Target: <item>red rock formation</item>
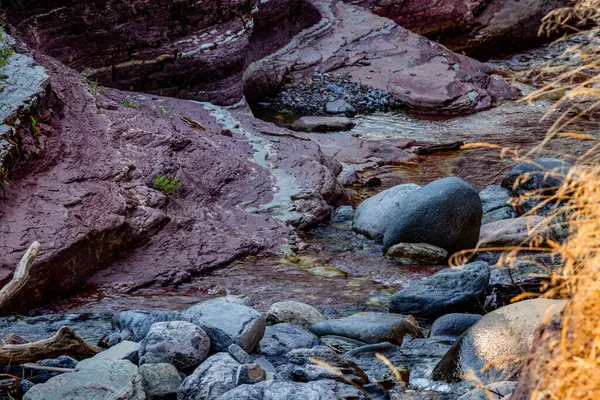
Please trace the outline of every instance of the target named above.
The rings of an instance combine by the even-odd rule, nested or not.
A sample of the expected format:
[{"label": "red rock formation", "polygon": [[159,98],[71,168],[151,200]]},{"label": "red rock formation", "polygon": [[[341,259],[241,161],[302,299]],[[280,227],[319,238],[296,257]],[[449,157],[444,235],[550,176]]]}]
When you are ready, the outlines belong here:
[{"label": "red rock formation", "polygon": [[538,31],[543,17],[555,8],[568,6],[571,2],[566,0],[391,0],[360,0],[351,2],[369,8],[377,14],[392,19],[402,26],[416,33],[421,34],[436,40],[453,50],[488,56],[498,55],[502,51],[513,52],[517,49],[539,42]]}]

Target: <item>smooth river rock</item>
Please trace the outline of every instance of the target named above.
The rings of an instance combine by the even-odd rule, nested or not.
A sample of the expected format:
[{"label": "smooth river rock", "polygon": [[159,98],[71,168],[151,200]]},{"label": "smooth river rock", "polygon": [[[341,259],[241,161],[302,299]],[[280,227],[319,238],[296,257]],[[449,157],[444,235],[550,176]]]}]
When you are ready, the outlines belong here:
[{"label": "smooth river rock", "polygon": [[487,263],[481,261],[443,270],[421,281],[415,283],[395,293],[390,299],[389,306],[390,312],[399,313],[421,317],[434,318],[451,312],[475,310],[483,304],[483,298],[490,279],[490,269]]},{"label": "smooth river rock", "polygon": [[261,353],[271,359],[278,356],[283,358],[289,351],[300,348],[309,348],[319,345],[318,337],[309,331],[299,326],[287,323],[283,323],[266,327],[264,336],[260,342],[260,349]]},{"label": "smooth river rock", "polygon": [[391,222],[391,218],[395,215],[408,199],[408,194],[413,192],[421,187],[411,183],[399,185],[383,191],[374,196],[367,199],[360,204],[357,208],[354,215],[353,230],[363,234],[373,239],[381,241]]},{"label": "smooth river rock", "polygon": [[201,327],[208,335],[211,341],[212,348],[216,351],[226,351],[231,344],[237,344],[247,352],[251,352],[259,341],[263,338],[266,322],[259,312],[247,306],[234,302],[228,298],[218,298],[202,302],[189,308],[182,313],[187,320]]},{"label": "smooth river rock", "polygon": [[418,324],[414,319],[398,314],[393,314],[374,312],[362,312],[341,319],[322,321],[312,326],[311,331],[319,336],[332,335],[341,336],[371,344],[383,342],[390,342],[398,345],[402,344],[405,333],[419,338],[423,336]]},{"label": "smooth river rock", "polygon": [[389,248],[385,256],[391,258],[403,264],[441,264],[445,263],[448,256],[448,252],[442,248],[424,243],[399,243]]},{"label": "smooth river rock", "polygon": [[90,368],[77,368],[76,372],[62,374],[52,378],[45,383],[36,385],[25,394],[24,400],[47,400],[51,399],[70,400],[145,400],[146,396],[142,386],[142,379],[137,366],[126,360],[111,361],[107,360],[95,364]]},{"label": "smooth river rock", "polygon": [[235,375],[240,364],[236,361],[227,353],[218,353],[211,356],[207,359],[190,375],[184,380],[179,389],[177,395],[177,400],[213,400],[227,392],[235,388]]},{"label": "smooth river rock", "polygon": [[182,378],[176,367],[174,365],[166,363],[157,363],[155,364],[144,364],[139,367],[139,372],[142,378],[143,387],[147,397],[150,400],[156,400],[175,399],[176,397],[177,391],[182,382]]},{"label": "smooth river rock", "polygon": [[228,392],[217,399],[219,400],[326,400],[359,400],[368,398],[363,393],[353,386],[333,380],[322,380],[307,383],[293,382],[266,381],[253,385],[245,385]]},{"label": "smooth river rock", "polygon": [[325,317],[315,308],[307,304],[295,301],[288,300],[272,304],[265,316],[267,323],[275,324],[284,323],[289,323],[307,328],[309,328],[315,323],[325,320]]},{"label": "smooth river rock", "polygon": [[311,132],[325,132],[349,130],[355,125],[352,120],[346,117],[330,117],[308,116],[298,118],[291,126],[292,130]]},{"label": "smooth river rock", "polygon": [[198,326],[189,322],[179,321],[172,321],[168,322],[158,322],[152,325],[147,335],[141,342],[140,357],[140,365],[144,364],[165,363],[173,364],[179,371],[191,371],[204,361],[208,355],[211,346],[211,342],[207,334]]},{"label": "smooth river rock", "polygon": [[517,218],[507,219],[489,223],[482,226],[480,232],[479,246],[485,247],[506,246],[515,246],[524,245],[530,243],[536,243],[540,244],[545,243],[550,240],[555,240],[556,236],[555,231],[549,226],[549,222],[545,217],[539,216],[526,216]]},{"label": "smooth river rock", "polygon": [[467,330],[483,317],[477,314],[450,313],[442,316],[435,320],[430,329],[430,336],[459,336]]},{"label": "smooth river rock", "polygon": [[410,193],[405,197],[395,213],[388,216],[389,226],[385,233],[383,242],[385,248],[389,248],[398,243],[427,243],[444,249],[451,254],[460,250],[474,248],[478,242],[482,215],[482,206],[478,194],[472,186],[458,177],[450,177],[437,180]]},{"label": "smooth river rock", "polygon": [[567,302],[562,300],[534,299],[523,301],[503,307],[486,315],[461,336],[436,366],[432,375],[435,380],[441,380],[453,382],[462,380],[467,373],[472,372],[485,384],[513,379],[521,370],[531,345],[534,332],[542,323],[546,316],[557,315]]}]

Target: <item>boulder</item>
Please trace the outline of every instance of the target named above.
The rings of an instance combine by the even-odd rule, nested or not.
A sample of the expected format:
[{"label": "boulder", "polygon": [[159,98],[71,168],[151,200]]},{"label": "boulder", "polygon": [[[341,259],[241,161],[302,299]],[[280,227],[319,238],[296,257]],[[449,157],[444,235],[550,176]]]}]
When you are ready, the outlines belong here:
[{"label": "boulder", "polygon": [[139,372],[142,378],[142,385],[148,399],[155,400],[175,399],[177,394],[178,389],[182,383],[182,379],[177,369],[174,365],[166,363],[158,363],[154,364],[144,364],[139,367]]},{"label": "boulder", "polygon": [[398,243],[427,243],[444,249],[451,254],[457,251],[474,248],[478,242],[482,215],[482,207],[480,199],[474,188],[462,179],[455,177],[450,177],[437,180],[412,192],[403,199],[396,212],[392,215],[388,215],[389,225],[385,233],[383,242],[385,248],[389,248]]},{"label": "boulder", "polygon": [[304,328],[287,323],[283,323],[266,327],[264,338],[260,342],[260,349],[261,353],[278,364],[275,360],[277,358],[283,358],[289,351],[300,348],[309,348],[319,345],[318,337]]},{"label": "boulder", "polygon": [[[332,211],[331,222],[336,223],[343,223],[347,221],[352,221],[354,217],[355,209],[351,206],[342,206]],[[340,181],[341,183],[341,178]]]},{"label": "boulder", "polygon": [[291,126],[292,129],[297,131],[316,132],[327,132],[348,130],[354,127],[355,125],[348,117],[331,117],[309,116],[304,116],[295,121]]},{"label": "boulder", "polygon": [[347,116],[351,116],[356,113],[356,109],[350,104],[346,101],[342,99],[338,99],[327,103],[326,106],[326,110],[327,114],[342,114]]},{"label": "boulder", "polygon": [[141,341],[140,356],[140,365],[144,364],[165,363],[173,364],[179,371],[191,371],[203,362],[208,355],[211,344],[209,337],[202,329],[192,323],[181,321],[171,321],[169,322],[158,322],[152,325],[146,337]]},{"label": "boulder", "polygon": [[545,217],[539,216],[528,216],[497,221],[486,224],[481,227],[479,242],[479,247],[492,247],[515,246],[524,245],[530,243],[542,244],[550,240],[556,240],[556,234]]},{"label": "boulder", "polygon": [[481,388],[477,388],[468,392],[462,396],[457,399],[459,400],[501,400],[499,399],[507,400],[507,396],[510,396],[514,390],[516,386],[516,382],[508,381],[501,381],[499,382],[495,382],[485,387]]},{"label": "boulder", "polygon": [[207,333],[214,351],[226,351],[231,344],[237,344],[247,352],[251,352],[263,336],[266,324],[265,319],[256,310],[241,304],[234,302],[229,298],[218,298],[202,302],[189,308],[182,313],[185,319],[199,326]]},{"label": "boulder", "polygon": [[108,340],[119,342],[123,340],[131,340],[137,342],[141,341],[148,333],[152,325],[157,322],[180,320],[183,318],[178,311],[163,311],[160,310],[147,313],[132,311],[127,311],[121,312],[113,317],[112,322],[112,327],[116,332],[109,336]]},{"label": "boulder", "polygon": [[515,218],[517,215],[514,209],[509,203],[512,196],[510,191],[498,185],[490,185],[479,192],[479,196],[482,203],[483,213],[482,224],[485,224],[505,219]]},{"label": "boulder", "polygon": [[289,323],[307,328],[320,321],[325,320],[325,317],[317,310],[313,307],[307,304],[295,301],[285,301],[272,304],[271,306],[265,315],[267,322],[272,324]]},{"label": "boulder", "polygon": [[339,319],[322,321],[312,326],[311,331],[319,336],[334,335],[345,337],[367,343],[371,343],[390,342],[398,345],[402,344],[405,333],[419,338],[423,336],[418,324],[414,319],[398,314],[392,314],[376,312],[363,312]]},{"label": "boulder", "polygon": [[46,400],[50,399],[73,400],[145,400],[146,396],[143,389],[141,376],[138,372],[138,367],[126,360],[107,360],[93,364],[90,368],[77,368],[76,372],[63,374],[51,378],[46,383],[35,385],[24,395],[24,400]]},{"label": "boulder", "polygon": [[90,358],[80,361],[77,365],[78,369],[87,368],[93,368],[95,364],[105,361],[127,360],[137,365],[139,358],[140,344],[132,341],[124,341]]},{"label": "boulder", "polygon": [[266,381],[253,385],[244,385],[222,395],[218,400],[269,400],[274,399],[297,400],[359,400],[368,398],[360,391],[351,385],[332,380],[322,380],[318,381],[305,383],[296,382]]},{"label": "boulder", "polygon": [[481,307],[490,277],[490,269],[487,263],[481,261],[443,270],[421,281],[415,283],[397,292],[390,298],[389,305],[390,312],[399,313],[421,317],[434,318],[451,312],[476,310]]},{"label": "boulder", "polygon": [[475,314],[451,313],[442,316],[435,320],[431,327],[430,336],[459,336],[466,331],[483,317],[481,315]]},{"label": "boulder", "polygon": [[391,219],[406,202],[408,198],[408,194],[413,192],[420,188],[418,185],[412,183],[399,185],[381,192],[376,195],[365,200],[357,208],[354,217],[353,230],[363,234],[373,239],[381,241],[386,231],[390,225]]},{"label": "boulder", "polygon": [[177,400],[213,400],[235,388],[235,375],[240,364],[236,361],[227,353],[217,353],[207,359],[190,375],[184,380],[179,389],[177,395]]},{"label": "boulder", "polygon": [[433,379],[454,382],[462,380],[467,373],[471,372],[485,384],[514,379],[521,370],[531,345],[534,332],[544,321],[546,317],[553,316],[560,312],[567,302],[562,300],[535,299],[523,301],[500,308],[487,314],[460,337],[436,366],[433,372]]},{"label": "boulder", "polygon": [[403,264],[444,264],[448,257],[448,252],[441,248],[424,243],[399,243],[389,248],[385,256],[391,258]]}]

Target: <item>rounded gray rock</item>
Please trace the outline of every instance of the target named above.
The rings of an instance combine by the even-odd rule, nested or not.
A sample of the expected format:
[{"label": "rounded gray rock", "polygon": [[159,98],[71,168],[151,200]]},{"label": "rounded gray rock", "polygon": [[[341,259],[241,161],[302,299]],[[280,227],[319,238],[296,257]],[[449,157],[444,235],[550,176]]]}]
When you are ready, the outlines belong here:
[{"label": "rounded gray rock", "polygon": [[[236,361],[227,353],[217,353],[208,358],[185,379],[178,390],[177,397],[178,400],[213,400],[235,388],[235,376],[240,364]],[[246,385],[250,387],[255,385]]]},{"label": "rounded gray rock", "polygon": [[387,216],[389,226],[386,231],[383,239],[384,247],[388,249],[398,243],[427,243],[444,249],[451,254],[457,251],[474,248],[478,242],[482,216],[482,207],[478,192],[469,184],[456,176],[437,180],[425,186],[410,193],[405,197],[395,213]]},{"label": "rounded gray rock", "polygon": [[168,322],[159,322],[152,325],[147,335],[141,342],[140,357],[140,365],[148,363],[168,363],[172,364],[178,369],[182,371],[189,371],[195,368],[205,360],[210,350],[210,340],[207,334],[200,328],[192,323],[181,321],[170,321]]},{"label": "rounded gray rock", "polygon": [[182,382],[182,379],[178,371],[174,365],[166,363],[157,363],[155,364],[145,364],[139,367],[139,372],[142,378],[142,384],[147,397],[149,400],[158,399],[175,398],[178,389]]},{"label": "rounded gray rock", "polygon": [[466,331],[483,317],[477,314],[449,313],[435,320],[431,327],[430,336],[459,336]]},{"label": "rounded gray rock", "polygon": [[295,301],[283,301],[272,304],[265,316],[267,322],[272,324],[289,323],[307,328],[310,328],[313,324],[326,319],[317,309],[307,304]]}]

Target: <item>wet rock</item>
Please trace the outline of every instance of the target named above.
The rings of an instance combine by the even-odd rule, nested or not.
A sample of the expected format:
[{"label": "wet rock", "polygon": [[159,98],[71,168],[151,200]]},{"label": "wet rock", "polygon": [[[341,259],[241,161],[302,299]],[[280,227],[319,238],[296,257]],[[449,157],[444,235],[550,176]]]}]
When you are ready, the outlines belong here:
[{"label": "wet rock", "polygon": [[25,394],[24,400],[45,400],[49,399],[78,400],[103,399],[108,400],[145,400],[146,396],[143,389],[138,367],[126,360],[111,361],[107,360],[95,364],[90,368],[78,368],[76,372],[58,375],[45,383],[36,385]]},{"label": "wet rock", "polygon": [[358,340],[356,340],[341,336],[333,335],[325,335],[320,338],[320,342],[325,345],[336,350],[341,353],[346,352],[359,347],[366,345],[368,343]]},{"label": "wet rock", "polygon": [[385,233],[383,242],[386,249],[398,243],[404,242],[411,243],[426,243],[440,247],[451,253],[461,250],[474,248],[477,244],[481,224],[482,212],[481,202],[477,193],[473,187],[463,180],[456,177],[450,177],[437,180],[408,194],[403,200],[394,214],[388,216],[389,225]]},{"label": "wet rock", "polygon": [[508,287],[516,285],[521,285],[538,281],[551,274],[554,269],[560,269],[559,265],[554,267],[549,263],[544,263],[542,264],[531,261],[523,260],[517,260],[514,262],[506,265],[496,266],[491,269],[490,286],[501,286]]},{"label": "wet rock", "polygon": [[355,314],[341,319],[322,321],[312,326],[311,331],[319,336],[334,335],[346,337],[368,343],[388,342],[400,345],[405,335],[408,334],[414,336],[422,337],[422,333],[419,328],[417,323],[412,319],[403,315],[373,312],[364,312]]},{"label": "wet rock", "polygon": [[25,379],[22,379],[20,382],[20,386],[23,394],[27,393],[29,390],[35,386],[35,384],[29,380]]},{"label": "wet rock", "polygon": [[139,372],[142,378],[142,385],[146,394],[146,397],[151,400],[159,400],[176,399],[177,391],[182,382],[182,379],[177,369],[174,365],[166,363],[157,363],[155,364],[144,364],[139,367]]},{"label": "wet rock", "polygon": [[293,301],[284,301],[272,304],[271,306],[265,315],[267,322],[272,324],[289,323],[303,327],[308,328],[314,324],[325,319],[325,317],[317,310],[313,307],[304,303]]},{"label": "wet rock", "polygon": [[352,221],[355,212],[353,207],[351,206],[343,206],[336,209],[332,212],[331,222],[336,223],[342,223],[348,221]]},{"label": "wet rock", "polygon": [[472,314],[450,313],[442,316],[435,320],[431,327],[430,336],[459,336],[467,330],[483,317],[477,314]]},{"label": "wet rock", "polygon": [[[236,361],[227,353],[218,353],[211,356],[207,359],[190,375],[184,380],[179,389],[177,395],[177,400],[213,400],[235,388],[235,375],[240,364]],[[223,397],[227,399],[232,397]]]},{"label": "wet rock", "polygon": [[486,224],[481,227],[480,235],[479,246],[483,247],[510,246],[516,246],[528,243],[536,243],[540,244],[557,238],[553,229],[548,225],[548,221],[543,216],[529,216],[517,218],[502,220]]},{"label": "wet rock", "polygon": [[520,372],[530,348],[534,332],[542,323],[547,316],[556,314],[561,311],[566,302],[561,300],[534,299],[523,301],[503,307],[487,314],[460,337],[435,368],[433,372],[433,379],[453,382],[462,380],[467,372],[471,371],[486,384],[513,379]]},{"label": "wet rock", "polygon": [[[561,186],[572,165],[565,161],[559,159],[549,158],[538,158],[529,162],[525,162],[515,165],[507,175],[502,182],[502,186],[513,193],[516,196],[526,196],[533,191],[535,196],[549,196],[556,192],[557,188]],[[539,203],[540,199],[532,199],[519,204],[521,210],[521,214],[529,211]],[[556,203],[552,202],[547,205],[539,213],[549,210]]]},{"label": "wet rock", "polygon": [[414,264],[418,263],[429,264],[444,264],[448,257],[448,252],[441,248],[424,243],[398,243],[388,249],[386,256],[395,260],[403,264]]},{"label": "wet rock", "polygon": [[[343,360],[334,364],[329,364],[329,366],[335,369],[338,373],[331,371],[331,369],[322,366],[311,364],[297,365],[292,368],[291,375],[295,381],[303,382],[307,382],[325,380],[337,380],[343,382],[351,381],[358,385],[362,386],[369,383],[369,378],[361,368],[352,361]],[[343,373],[343,378],[338,374]]]},{"label": "wet rock", "polygon": [[348,118],[344,117],[330,117],[306,116],[298,119],[292,124],[291,128],[298,131],[315,132],[327,132],[348,130],[354,127],[354,123]]},{"label": "wet rock", "polygon": [[439,38],[440,43],[456,51],[465,51],[481,55],[496,55],[502,51],[513,52],[520,47],[532,46],[546,39],[537,34],[543,17],[553,9],[568,6],[569,2],[565,0],[539,0],[513,1],[494,0],[488,1],[444,0],[434,3],[421,0],[415,0],[404,2],[397,2],[382,0],[362,0],[359,4],[369,8],[378,14],[392,19],[402,26],[414,32],[433,38]]},{"label": "wet rock", "polygon": [[494,184],[483,189],[479,194],[482,204],[483,211],[482,224],[485,224],[505,219],[515,218],[517,215],[513,208],[509,203],[512,196],[511,192],[500,186]]},{"label": "wet rock", "polygon": [[249,307],[233,302],[227,298],[218,298],[200,303],[189,308],[183,312],[183,316],[188,320],[201,327],[207,334],[210,339],[212,348],[216,351],[226,351],[231,344],[237,344],[247,352],[251,352],[263,336],[266,324],[265,319],[256,311]]},{"label": "wet rock", "polygon": [[277,364],[281,363],[281,359],[285,359],[285,355],[291,350],[299,348],[310,348],[318,345],[318,338],[312,333],[301,327],[287,323],[283,323],[267,327],[263,338],[260,342],[260,349],[262,353]]},{"label": "wet rock", "polygon": [[353,229],[354,230],[376,240],[382,240],[386,231],[391,223],[391,219],[407,201],[409,194],[414,192],[421,187],[415,184],[402,184],[381,192],[374,196],[362,202],[357,208],[354,216]]},{"label": "wet rock", "polygon": [[330,380],[323,380],[319,381],[305,383],[293,382],[266,381],[253,385],[245,385],[237,388],[219,397],[218,400],[260,400],[275,399],[298,400],[353,400],[366,399],[365,395],[353,386],[336,381]]},{"label": "wet rock", "polygon": [[119,342],[122,340],[131,340],[137,342],[141,341],[148,333],[152,325],[157,322],[173,321],[183,319],[180,313],[176,311],[152,311],[147,313],[132,311],[125,311],[118,314],[113,318],[112,323],[113,329],[117,330],[116,334],[113,340]]},{"label": "wet rock", "polygon": [[316,359],[331,364],[336,364],[343,361],[341,357],[331,347],[320,345],[310,348],[301,348],[290,351],[286,356],[287,360],[293,364],[302,365],[311,363],[310,359]]},{"label": "wet rock", "polygon": [[422,281],[416,282],[410,286],[395,293],[390,299],[389,308],[391,312],[430,318],[437,317],[450,312],[471,310],[476,309],[483,304],[483,298],[490,279],[490,270],[488,264],[484,262],[474,262],[460,267],[445,269]]},{"label": "wet rock", "polygon": [[516,386],[516,382],[508,381],[502,381],[500,382],[495,382],[483,388],[478,388],[470,391],[457,399],[459,400],[493,400],[506,399],[514,390]]},{"label": "wet rock", "polygon": [[85,369],[83,368],[93,369],[96,364],[108,361],[127,360],[137,365],[139,357],[140,344],[132,341],[124,341],[90,358],[80,361],[77,365],[77,369]]},{"label": "wet rock", "polygon": [[185,371],[191,371],[203,362],[206,358],[209,352],[211,344],[209,337],[202,329],[192,323],[180,321],[172,321],[170,322],[158,322],[152,325],[147,335],[141,342],[140,355],[140,365],[144,364],[165,363],[173,364],[178,370]]},{"label": "wet rock", "polygon": [[60,368],[66,368],[73,369],[77,367],[78,361],[68,356],[60,356],[54,359],[47,359],[39,361],[38,364],[44,366]]},{"label": "wet rock", "polygon": [[350,116],[356,113],[356,109],[350,104],[346,101],[342,99],[338,99],[327,103],[325,107],[327,114],[343,114],[347,116]]}]

